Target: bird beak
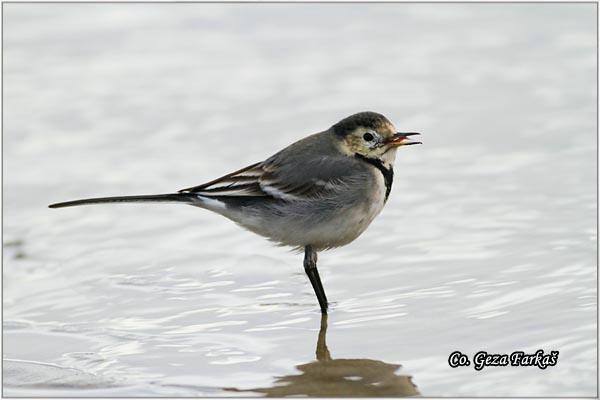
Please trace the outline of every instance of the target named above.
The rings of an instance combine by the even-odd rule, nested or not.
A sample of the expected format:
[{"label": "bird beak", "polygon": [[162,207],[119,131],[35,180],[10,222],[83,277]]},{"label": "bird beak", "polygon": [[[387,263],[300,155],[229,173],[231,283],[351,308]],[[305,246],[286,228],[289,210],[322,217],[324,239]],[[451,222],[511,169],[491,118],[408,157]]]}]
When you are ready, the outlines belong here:
[{"label": "bird beak", "polygon": [[420,133],[414,132],[409,132],[405,133],[401,132],[394,134],[387,142],[389,145],[397,147],[400,146],[409,145],[422,144],[421,142],[417,141],[413,141],[408,139],[409,136],[420,135]]}]

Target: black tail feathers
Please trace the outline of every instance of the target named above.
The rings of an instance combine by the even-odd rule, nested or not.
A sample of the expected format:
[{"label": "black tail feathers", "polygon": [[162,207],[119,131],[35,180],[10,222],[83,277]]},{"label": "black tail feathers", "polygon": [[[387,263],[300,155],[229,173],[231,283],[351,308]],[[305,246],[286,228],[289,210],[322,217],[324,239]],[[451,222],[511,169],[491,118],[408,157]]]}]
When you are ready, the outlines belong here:
[{"label": "black tail feathers", "polygon": [[149,202],[168,202],[191,203],[198,197],[191,193],[172,193],[170,194],[146,195],[122,196],[83,199],[71,201],[52,204],[47,207],[52,208],[58,208],[75,206],[95,204],[113,203],[120,202],[126,203]]}]

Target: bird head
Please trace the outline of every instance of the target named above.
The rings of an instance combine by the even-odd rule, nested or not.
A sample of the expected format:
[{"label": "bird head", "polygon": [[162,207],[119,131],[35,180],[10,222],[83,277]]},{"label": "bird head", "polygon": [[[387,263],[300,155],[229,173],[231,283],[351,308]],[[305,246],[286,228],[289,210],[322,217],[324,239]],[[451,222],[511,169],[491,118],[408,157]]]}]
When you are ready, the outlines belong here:
[{"label": "bird head", "polygon": [[360,155],[367,158],[378,159],[389,165],[393,164],[398,147],[408,145],[421,144],[421,142],[409,140],[409,136],[419,135],[419,133],[413,132],[397,132],[395,127],[386,117],[381,114],[373,112],[360,112],[344,119],[332,126],[332,130],[339,147],[341,151],[348,155]]}]

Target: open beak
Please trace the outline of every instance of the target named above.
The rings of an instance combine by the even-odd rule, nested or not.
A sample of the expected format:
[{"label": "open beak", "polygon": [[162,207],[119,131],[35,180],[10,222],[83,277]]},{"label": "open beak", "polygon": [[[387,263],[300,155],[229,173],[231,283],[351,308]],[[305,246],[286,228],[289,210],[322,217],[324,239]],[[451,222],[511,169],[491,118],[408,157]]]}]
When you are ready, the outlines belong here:
[{"label": "open beak", "polygon": [[422,144],[421,142],[417,141],[413,141],[407,138],[410,136],[420,135],[420,133],[414,132],[409,132],[405,133],[401,132],[399,132],[395,134],[386,142],[390,145],[395,146],[414,145],[417,144]]}]

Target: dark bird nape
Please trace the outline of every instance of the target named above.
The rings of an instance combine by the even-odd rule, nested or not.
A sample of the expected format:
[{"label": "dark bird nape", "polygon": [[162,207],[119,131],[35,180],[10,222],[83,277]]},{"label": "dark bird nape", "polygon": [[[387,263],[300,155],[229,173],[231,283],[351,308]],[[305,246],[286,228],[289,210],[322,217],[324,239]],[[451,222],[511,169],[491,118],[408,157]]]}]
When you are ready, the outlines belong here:
[{"label": "dark bird nape", "polygon": [[117,196],[113,197],[92,198],[76,200],[52,204],[47,207],[52,208],[58,208],[75,206],[96,204],[115,203],[128,203],[151,202],[165,202],[186,203],[190,203],[197,199],[195,195],[188,193],[171,193],[169,194],[147,195]]}]

